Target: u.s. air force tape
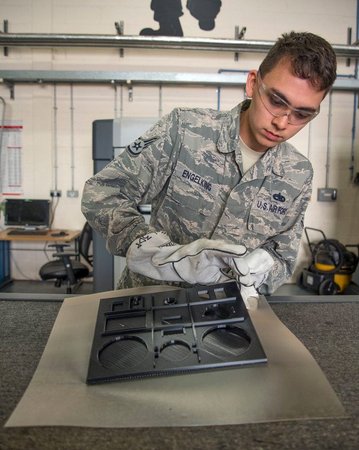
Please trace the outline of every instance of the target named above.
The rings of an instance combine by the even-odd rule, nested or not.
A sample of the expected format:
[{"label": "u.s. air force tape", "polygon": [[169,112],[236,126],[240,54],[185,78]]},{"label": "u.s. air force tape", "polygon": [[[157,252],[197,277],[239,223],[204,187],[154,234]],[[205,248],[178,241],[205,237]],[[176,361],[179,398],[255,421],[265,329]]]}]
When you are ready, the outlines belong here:
[{"label": "u.s. air force tape", "polygon": [[139,138],[134,141],[134,142],[127,146],[127,150],[133,155],[135,156],[139,155],[142,151],[152,143],[158,139],[158,137],[152,137],[154,138],[145,139]]}]

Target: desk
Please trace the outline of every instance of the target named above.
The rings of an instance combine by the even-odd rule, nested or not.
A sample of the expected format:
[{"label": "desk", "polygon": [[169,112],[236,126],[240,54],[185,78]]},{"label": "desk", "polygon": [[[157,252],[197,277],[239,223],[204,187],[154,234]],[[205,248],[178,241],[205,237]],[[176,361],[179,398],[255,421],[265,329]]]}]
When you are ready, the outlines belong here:
[{"label": "desk", "polygon": [[[81,231],[77,230],[65,230],[55,229],[47,230],[47,234],[35,235],[12,235],[8,233],[12,230],[12,228],[8,228],[0,232],[0,241],[19,241],[42,242],[56,242],[69,243],[76,239],[80,236]],[[53,236],[61,232],[65,232],[67,234],[64,236]]]},{"label": "desk", "polygon": [[[11,242],[17,242],[21,241],[26,242],[39,242],[64,243],[66,244],[75,241],[75,250],[78,251],[78,239],[81,233],[81,230],[63,230],[55,229],[47,230],[47,234],[37,235],[11,235],[9,233],[12,228],[8,228],[0,232],[0,260],[1,264],[0,279],[0,287],[11,281],[11,267],[10,262]],[[65,231],[66,235],[57,236],[55,235]]]}]

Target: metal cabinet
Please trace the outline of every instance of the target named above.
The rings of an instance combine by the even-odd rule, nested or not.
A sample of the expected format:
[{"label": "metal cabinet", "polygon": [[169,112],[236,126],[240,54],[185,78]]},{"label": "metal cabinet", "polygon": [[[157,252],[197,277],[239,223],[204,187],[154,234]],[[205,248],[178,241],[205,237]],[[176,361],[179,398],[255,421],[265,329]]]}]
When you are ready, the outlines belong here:
[{"label": "metal cabinet", "polygon": [[[94,121],[92,133],[93,141],[93,161],[94,173],[98,172],[106,166],[110,161],[124,150],[126,146],[136,139],[156,122],[159,118],[128,118],[98,120]],[[125,263],[125,259],[111,255],[107,250],[105,240],[98,233],[94,232],[93,246],[94,254],[94,265],[93,270],[94,288],[94,292],[98,292],[112,290],[116,287],[117,280],[120,275]],[[146,214],[147,220],[149,216]]]}]

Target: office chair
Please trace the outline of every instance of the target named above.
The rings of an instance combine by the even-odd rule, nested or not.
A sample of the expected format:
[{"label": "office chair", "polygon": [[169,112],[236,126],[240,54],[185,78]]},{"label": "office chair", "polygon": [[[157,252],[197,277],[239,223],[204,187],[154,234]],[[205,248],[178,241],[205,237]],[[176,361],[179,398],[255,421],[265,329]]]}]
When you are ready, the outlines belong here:
[{"label": "office chair", "polygon": [[[74,293],[82,283],[83,278],[86,278],[92,275],[91,268],[93,265],[93,257],[91,244],[93,239],[92,227],[86,222],[81,232],[78,243],[78,253],[70,253],[63,250],[70,245],[59,243],[49,245],[48,247],[55,247],[57,252],[51,255],[57,259],[50,261],[42,266],[39,271],[39,274],[42,280],[55,280],[55,286],[60,287],[64,281],[66,284],[66,293],[69,294]],[[86,264],[81,261],[82,257]]]}]

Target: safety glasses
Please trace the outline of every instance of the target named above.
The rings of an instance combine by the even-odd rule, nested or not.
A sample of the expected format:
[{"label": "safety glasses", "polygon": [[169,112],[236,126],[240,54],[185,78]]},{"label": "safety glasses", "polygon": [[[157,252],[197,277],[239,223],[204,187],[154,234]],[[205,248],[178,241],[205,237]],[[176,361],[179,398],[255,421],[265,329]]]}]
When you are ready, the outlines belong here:
[{"label": "safety glasses", "polygon": [[320,108],[314,110],[302,108],[294,108],[276,93],[265,85],[262,80],[259,71],[258,73],[258,88],[259,96],[264,106],[270,114],[276,117],[280,117],[287,116],[288,124],[297,125],[302,125],[307,123],[313,119],[319,114]]}]

